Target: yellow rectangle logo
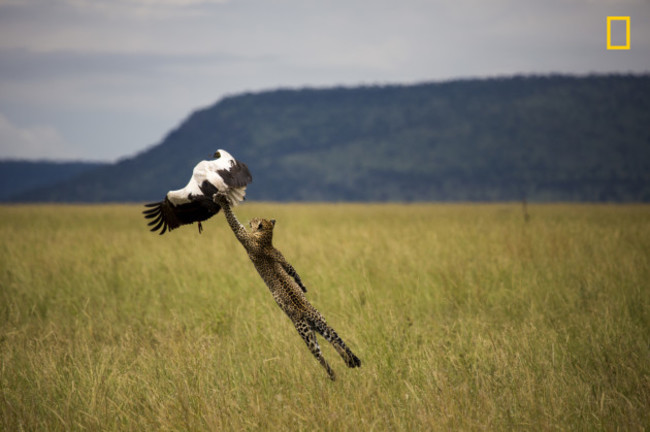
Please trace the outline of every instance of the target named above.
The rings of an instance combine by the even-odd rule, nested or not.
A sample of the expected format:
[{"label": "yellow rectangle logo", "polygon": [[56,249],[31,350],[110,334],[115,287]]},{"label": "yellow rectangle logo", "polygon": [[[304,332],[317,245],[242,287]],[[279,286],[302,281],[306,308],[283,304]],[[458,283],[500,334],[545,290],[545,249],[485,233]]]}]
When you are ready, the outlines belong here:
[{"label": "yellow rectangle logo", "polygon": [[[607,50],[630,50],[630,16],[607,16]],[[626,37],[624,45],[612,45],[611,38],[611,27],[612,21],[624,21],[626,28]]]}]

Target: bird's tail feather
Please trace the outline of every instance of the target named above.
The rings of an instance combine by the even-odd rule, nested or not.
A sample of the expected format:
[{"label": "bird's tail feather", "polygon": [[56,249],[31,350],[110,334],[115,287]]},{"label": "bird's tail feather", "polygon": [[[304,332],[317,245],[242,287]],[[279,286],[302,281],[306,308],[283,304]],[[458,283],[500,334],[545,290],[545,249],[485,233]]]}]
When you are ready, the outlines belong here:
[{"label": "bird's tail feather", "polygon": [[235,206],[245,199],[245,192],[246,188],[244,187],[240,187],[242,188],[231,188],[227,191],[227,195],[229,200],[233,206]]}]

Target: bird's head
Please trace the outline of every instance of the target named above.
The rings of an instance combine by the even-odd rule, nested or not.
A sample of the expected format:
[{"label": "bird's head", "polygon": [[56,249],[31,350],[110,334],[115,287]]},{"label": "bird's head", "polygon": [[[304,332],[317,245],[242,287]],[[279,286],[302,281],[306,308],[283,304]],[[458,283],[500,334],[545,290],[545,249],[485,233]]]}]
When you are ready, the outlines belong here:
[{"label": "bird's head", "polygon": [[218,149],[213,155],[214,160],[215,159],[219,159],[223,158],[228,159],[232,159],[232,157],[229,153],[222,149]]},{"label": "bird's head", "polygon": [[264,243],[268,242],[269,246],[271,244],[272,240],[273,229],[276,221],[273,219],[270,220],[258,218],[254,218],[250,220],[249,225],[252,230],[252,235],[259,239]]}]

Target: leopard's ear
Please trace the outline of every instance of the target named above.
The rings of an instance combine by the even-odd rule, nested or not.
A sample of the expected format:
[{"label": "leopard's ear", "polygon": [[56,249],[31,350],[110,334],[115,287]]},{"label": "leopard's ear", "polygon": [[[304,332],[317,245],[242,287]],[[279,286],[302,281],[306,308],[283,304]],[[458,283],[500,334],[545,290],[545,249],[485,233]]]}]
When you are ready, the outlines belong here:
[{"label": "leopard's ear", "polygon": [[270,221],[274,228],[276,221],[275,219],[271,219]]}]

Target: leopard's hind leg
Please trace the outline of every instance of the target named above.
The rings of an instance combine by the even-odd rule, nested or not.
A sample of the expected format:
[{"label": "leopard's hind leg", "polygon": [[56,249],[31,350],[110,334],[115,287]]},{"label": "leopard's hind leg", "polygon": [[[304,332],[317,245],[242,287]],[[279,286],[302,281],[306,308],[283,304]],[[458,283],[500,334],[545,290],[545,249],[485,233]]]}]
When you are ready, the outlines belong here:
[{"label": "leopard's hind leg", "polygon": [[305,321],[299,321],[294,323],[297,330],[300,335],[305,342],[312,353],[320,363],[324,367],[327,372],[330,379],[335,381],[336,375],[322,355],[321,350],[316,338],[316,334],[313,330],[309,323]]},{"label": "leopard's hind leg", "polygon": [[332,327],[331,327],[321,318],[314,321],[313,328],[324,337],[327,341],[331,343],[339,354],[343,359],[348,367],[352,368],[361,366],[361,361],[347,346],[337,334]]}]

